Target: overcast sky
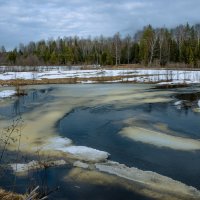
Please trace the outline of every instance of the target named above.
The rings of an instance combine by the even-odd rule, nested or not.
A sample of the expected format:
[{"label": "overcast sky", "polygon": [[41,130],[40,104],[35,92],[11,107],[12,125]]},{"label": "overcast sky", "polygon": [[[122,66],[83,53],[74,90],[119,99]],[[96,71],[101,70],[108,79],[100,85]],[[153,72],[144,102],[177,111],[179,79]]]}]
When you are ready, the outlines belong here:
[{"label": "overcast sky", "polygon": [[0,46],[3,45],[9,49],[17,46],[20,42],[25,43],[42,39],[56,38],[59,36],[71,36],[76,35],[85,37],[89,36],[97,36],[101,34],[109,36],[119,31],[123,35],[128,33],[132,34],[147,24],[151,24],[156,27],[161,26],[172,27],[180,23],[184,23],[188,22],[192,24],[200,22],[200,0],[29,0],[0,0]]}]

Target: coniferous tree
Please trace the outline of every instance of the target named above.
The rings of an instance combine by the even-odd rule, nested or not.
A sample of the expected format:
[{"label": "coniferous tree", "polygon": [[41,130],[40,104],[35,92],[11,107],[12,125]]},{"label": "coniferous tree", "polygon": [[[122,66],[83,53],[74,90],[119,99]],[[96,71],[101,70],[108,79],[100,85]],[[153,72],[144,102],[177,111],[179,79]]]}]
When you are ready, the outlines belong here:
[{"label": "coniferous tree", "polygon": [[67,37],[55,39],[43,40],[36,42],[31,42],[27,45],[21,44],[15,49],[7,52],[4,46],[0,47],[0,64],[3,65],[73,65],[81,64],[96,65],[109,65],[130,64],[139,63],[145,65],[152,66],[157,65],[164,66],[168,64],[179,63],[180,67],[183,64],[190,67],[200,67],[200,23],[192,26],[188,24],[178,26],[172,29],[168,29],[164,27],[154,29],[151,25],[144,27],[142,31],[139,31],[132,37],[128,35],[122,38],[118,32],[112,37],[106,37],[102,36],[93,38],[89,37],[87,38],[71,37]]}]

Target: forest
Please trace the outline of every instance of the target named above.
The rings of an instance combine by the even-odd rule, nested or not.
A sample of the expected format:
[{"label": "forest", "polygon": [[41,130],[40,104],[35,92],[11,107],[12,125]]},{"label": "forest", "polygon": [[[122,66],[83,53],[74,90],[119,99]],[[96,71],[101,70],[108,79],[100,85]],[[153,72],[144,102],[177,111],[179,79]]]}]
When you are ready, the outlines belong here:
[{"label": "forest", "polygon": [[200,67],[200,24],[191,25],[187,24],[178,26],[171,29],[163,27],[161,28],[155,28],[150,25],[146,26],[141,30],[137,32],[132,36],[128,35],[122,37],[121,33],[117,33],[112,37],[107,37],[101,36],[93,38],[91,37],[85,38],[81,38],[77,36],[43,40],[36,42],[31,41],[27,44],[19,44],[19,46],[10,51],[6,51],[5,47],[1,45],[0,52],[0,65],[10,65],[8,66],[16,65],[27,66],[50,65],[95,65],[110,66],[126,64],[140,64],[144,66],[167,66],[175,64],[179,66],[190,67]]}]

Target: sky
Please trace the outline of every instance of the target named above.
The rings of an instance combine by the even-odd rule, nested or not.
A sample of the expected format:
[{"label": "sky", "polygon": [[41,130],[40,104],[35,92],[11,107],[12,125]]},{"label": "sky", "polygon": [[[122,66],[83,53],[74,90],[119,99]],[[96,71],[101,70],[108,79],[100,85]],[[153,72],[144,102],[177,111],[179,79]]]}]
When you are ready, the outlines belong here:
[{"label": "sky", "polygon": [[140,30],[146,25],[151,24],[155,27],[165,26],[170,28],[182,23],[187,23],[194,24],[200,22],[200,17],[199,13],[200,9],[200,0],[0,0],[0,46],[4,45],[7,49],[11,49],[15,47],[20,43],[24,43],[26,44],[30,41],[37,41],[43,39],[48,39],[67,36],[72,36],[76,35],[80,37],[86,37],[90,36],[94,37],[100,35],[111,36],[117,32],[120,32],[122,36],[128,34],[128,33],[133,35],[136,31]]}]

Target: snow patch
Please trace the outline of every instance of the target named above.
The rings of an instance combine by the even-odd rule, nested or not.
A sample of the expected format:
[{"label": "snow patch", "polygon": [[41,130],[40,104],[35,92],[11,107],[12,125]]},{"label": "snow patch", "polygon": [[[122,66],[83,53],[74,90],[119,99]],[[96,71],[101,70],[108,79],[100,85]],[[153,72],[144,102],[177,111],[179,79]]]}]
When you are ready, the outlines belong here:
[{"label": "snow patch", "polygon": [[79,83],[86,84],[91,84],[96,83],[96,81],[92,81],[88,80],[89,81],[82,81]]},{"label": "snow patch", "polygon": [[178,101],[174,103],[175,106],[179,106],[182,105],[182,101]]},{"label": "snow patch", "polygon": [[27,172],[31,170],[42,169],[46,167],[52,167],[56,166],[65,165],[66,163],[67,162],[63,160],[49,161],[36,161],[34,160],[28,163],[18,163],[10,164],[11,169],[16,173],[22,174]]},{"label": "snow patch", "polygon": [[0,98],[5,98],[10,97],[16,94],[16,91],[14,90],[2,90],[4,91],[0,91]]},{"label": "snow patch", "polygon": [[[200,83],[200,71],[169,70],[161,69],[151,69],[153,70],[145,69],[137,69],[133,70],[131,69],[127,69],[121,70],[123,69],[108,70],[104,69],[86,70],[66,70],[58,69],[57,71],[55,67],[50,70],[46,70],[34,72],[7,72],[0,75],[0,80],[22,79],[27,80],[36,80],[49,79],[72,78],[82,78],[107,77],[120,77],[121,81],[130,82],[147,82],[156,83],[161,82],[160,85],[167,84],[183,84]],[[91,83],[86,81],[85,83]]]}]

